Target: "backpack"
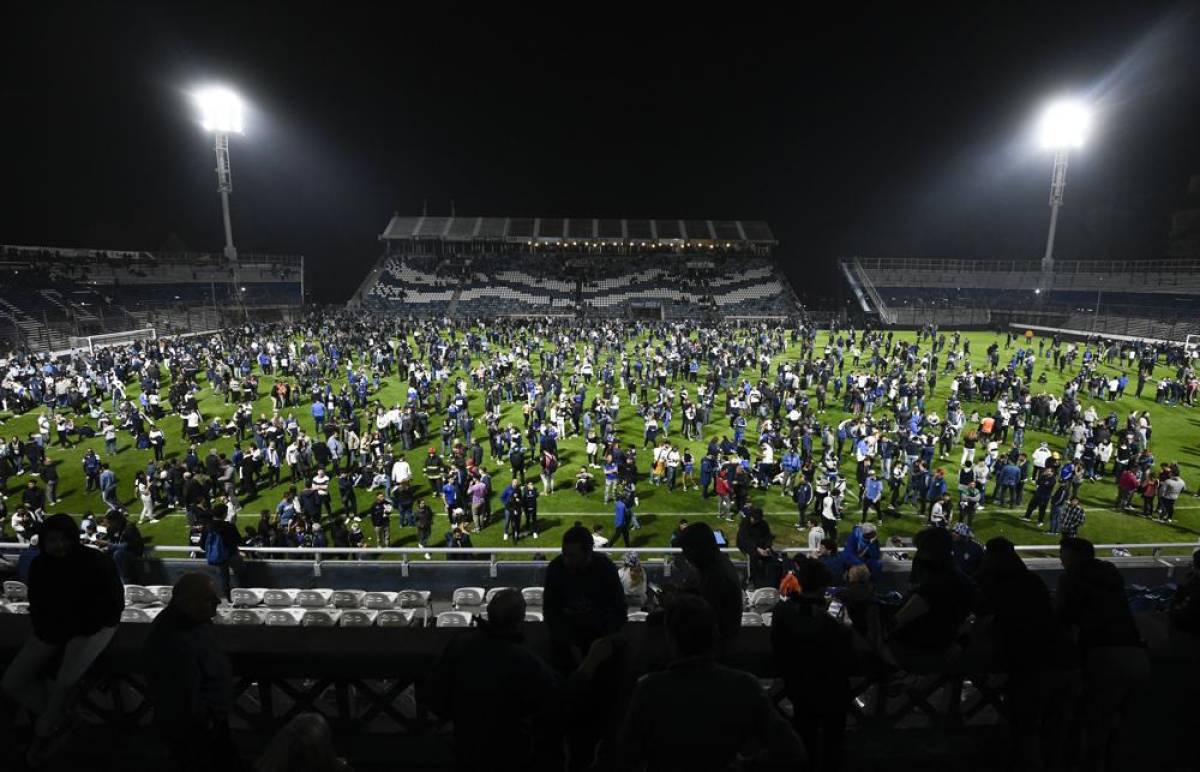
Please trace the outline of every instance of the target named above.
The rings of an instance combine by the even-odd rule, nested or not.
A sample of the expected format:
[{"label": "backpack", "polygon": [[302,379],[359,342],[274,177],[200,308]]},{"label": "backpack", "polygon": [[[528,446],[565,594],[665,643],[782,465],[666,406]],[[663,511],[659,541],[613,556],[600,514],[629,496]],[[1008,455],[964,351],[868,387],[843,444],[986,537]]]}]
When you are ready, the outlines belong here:
[{"label": "backpack", "polygon": [[216,566],[228,563],[230,556],[229,550],[224,540],[220,534],[215,531],[210,530],[205,543],[205,549],[206,561],[208,565]]}]

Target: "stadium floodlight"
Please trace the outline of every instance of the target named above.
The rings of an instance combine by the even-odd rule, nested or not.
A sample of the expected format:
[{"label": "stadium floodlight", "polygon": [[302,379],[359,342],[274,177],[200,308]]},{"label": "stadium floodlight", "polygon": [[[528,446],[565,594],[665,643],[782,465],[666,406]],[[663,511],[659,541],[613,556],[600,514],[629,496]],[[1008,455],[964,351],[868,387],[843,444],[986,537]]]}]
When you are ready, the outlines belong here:
[{"label": "stadium floodlight", "polygon": [[194,93],[194,100],[200,112],[202,125],[205,130],[213,133],[217,165],[218,191],[221,197],[225,234],[225,257],[231,261],[236,261],[237,253],[233,243],[229,203],[229,195],[232,191],[231,170],[229,151],[229,134],[243,134],[244,128],[242,99],[234,92],[224,87],[209,87]]},{"label": "stadium floodlight", "polygon": [[1091,122],[1091,111],[1083,102],[1068,99],[1054,102],[1047,106],[1042,115],[1039,127],[1040,140],[1043,147],[1054,151],[1054,163],[1050,194],[1051,215],[1046,247],[1042,262],[1043,272],[1049,272],[1053,267],[1053,251],[1059,207],[1062,203],[1069,151],[1081,147],[1086,139]]}]

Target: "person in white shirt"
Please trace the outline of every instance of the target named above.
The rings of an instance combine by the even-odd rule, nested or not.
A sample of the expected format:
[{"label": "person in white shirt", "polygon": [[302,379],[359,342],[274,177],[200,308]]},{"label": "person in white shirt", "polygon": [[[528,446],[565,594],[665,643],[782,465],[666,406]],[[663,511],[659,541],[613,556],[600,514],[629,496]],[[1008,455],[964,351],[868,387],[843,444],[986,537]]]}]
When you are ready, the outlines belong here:
[{"label": "person in white shirt", "polygon": [[808,551],[812,557],[819,557],[821,546],[826,537],[825,530],[820,525],[818,520],[814,518],[809,520],[810,526],[807,537]]},{"label": "person in white shirt", "polygon": [[1031,454],[1031,460],[1034,468],[1039,469],[1044,468],[1046,462],[1050,457],[1052,452],[1048,449],[1048,443],[1042,442],[1038,448]]},{"label": "person in white shirt", "polygon": [[646,605],[648,597],[648,583],[645,571],[636,552],[630,551],[624,554],[622,566],[619,570],[619,576],[625,595],[627,605],[633,607],[640,608]]},{"label": "person in white shirt", "polygon": [[397,485],[400,485],[411,481],[412,476],[411,465],[404,457],[399,457],[392,466],[391,475],[392,482]]}]

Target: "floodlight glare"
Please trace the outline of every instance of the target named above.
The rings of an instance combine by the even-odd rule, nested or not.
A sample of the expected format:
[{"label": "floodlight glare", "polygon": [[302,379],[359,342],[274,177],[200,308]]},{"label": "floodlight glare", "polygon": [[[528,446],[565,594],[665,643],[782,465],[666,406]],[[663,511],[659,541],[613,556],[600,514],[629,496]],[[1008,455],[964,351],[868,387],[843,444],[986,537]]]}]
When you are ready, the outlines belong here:
[{"label": "floodlight glare", "polygon": [[1090,111],[1083,103],[1073,100],[1063,100],[1049,104],[1042,116],[1039,129],[1039,133],[1042,146],[1047,149],[1071,149],[1080,147],[1084,144],[1091,121]]},{"label": "floodlight glare", "polygon": [[205,130],[218,133],[235,133],[239,134],[243,132],[243,105],[241,99],[228,88],[212,87],[197,92],[194,97],[201,114],[201,124]]}]

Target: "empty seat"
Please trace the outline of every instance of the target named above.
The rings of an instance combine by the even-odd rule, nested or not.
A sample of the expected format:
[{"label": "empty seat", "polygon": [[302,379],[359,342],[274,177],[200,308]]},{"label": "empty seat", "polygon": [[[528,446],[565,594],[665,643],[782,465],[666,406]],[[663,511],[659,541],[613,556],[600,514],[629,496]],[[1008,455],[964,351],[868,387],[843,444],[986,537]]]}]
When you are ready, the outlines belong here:
[{"label": "empty seat", "polygon": [[759,612],[768,611],[774,608],[779,602],[779,592],[774,588],[767,587],[754,590],[748,596],[748,608],[752,611]]},{"label": "empty seat", "polygon": [[158,602],[158,597],[147,588],[145,586],[132,584],[126,584],[124,588],[125,604],[130,605],[148,604]]},{"label": "empty seat", "polygon": [[10,602],[23,602],[28,600],[28,588],[23,582],[12,580],[3,582],[4,595],[6,600]]},{"label": "empty seat", "polygon": [[297,595],[299,591],[294,589],[268,589],[263,594],[262,601],[265,606],[275,608],[286,608],[294,606]]},{"label": "empty seat", "polygon": [[484,603],[489,604],[496,595],[503,591],[515,589],[510,587],[494,587],[487,590],[484,597]]},{"label": "empty seat", "polygon": [[648,617],[648,613],[643,611],[630,611],[627,615],[627,620],[631,622],[645,622]]},{"label": "empty seat", "polygon": [[524,587],[521,592],[527,607],[542,607],[544,602],[544,587]]},{"label": "empty seat", "polygon": [[323,608],[329,605],[330,599],[332,595],[332,590],[324,589],[311,589],[307,590],[302,590],[296,594],[295,601],[296,605],[303,608]]},{"label": "empty seat", "polygon": [[407,627],[411,626],[415,611],[410,609],[392,609],[379,611],[375,621],[376,625],[380,627]]},{"label": "empty seat", "polygon": [[363,597],[362,604],[364,608],[377,610],[394,608],[396,604],[397,593],[391,592],[366,592]]},{"label": "empty seat", "polygon": [[246,626],[261,626],[264,622],[264,616],[265,612],[259,609],[254,609],[234,608],[221,618],[223,624]]},{"label": "empty seat", "polygon": [[773,612],[764,612],[760,614],[764,626],[771,626],[773,617]]},{"label": "empty seat", "polygon": [[230,599],[233,606],[238,607],[245,607],[256,606],[262,603],[266,588],[232,588],[230,595]]},{"label": "empty seat", "polygon": [[144,609],[130,607],[126,607],[121,611],[120,620],[123,623],[147,623],[151,622],[151,618]]},{"label": "empty seat", "polygon": [[472,622],[472,618],[471,614],[461,611],[446,611],[438,614],[436,618],[436,627],[469,627]]},{"label": "empty seat", "polygon": [[453,590],[452,601],[455,609],[465,606],[470,607],[476,607],[483,606],[486,594],[484,589],[480,587],[461,587]]},{"label": "empty seat", "polygon": [[310,609],[303,610],[300,620],[301,626],[328,627],[332,627],[337,626],[341,614],[341,610],[331,609]]},{"label": "empty seat", "polygon": [[360,590],[336,590],[331,593],[330,600],[330,605],[336,608],[345,609],[355,609],[361,607],[365,592]]},{"label": "empty seat", "polygon": [[170,603],[173,593],[173,587],[170,585],[150,585],[145,588],[156,596],[158,601],[165,605]]},{"label": "empty seat", "polygon": [[301,618],[305,612],[303,610],[292,608],[273,608],[265,611],[264,621],[267,626],[281,626],[288,627],[299,626]]},{"label": "empty seat", "polygon": [[428,625],[429,616],[432,605],[432,592],[425,590],[418,590],[409,589],[405,590],[401,590],[397,593],[396,606],[400,608],[413,609],[420,609],[422,613],[422,620],[423,624]]},{"label": "empty seat", "polygon": [[544,620],[543,612],[532,611],[526,611],[525,616],[525,622],[543,622]]},{"label": "empty seat", "polygon": [[747,612],[742,615],[741,625],[745,627],[759,627],[763,626],[763,620],[760,614],[753,612]]},{"label": "empty seat", "polygon": [[346,609],[341,611],[339,622],[340,626],[345,627],[368,627],[374,625],[378,614],[387,612],[381,612],[372,610],[352,609]]}]

